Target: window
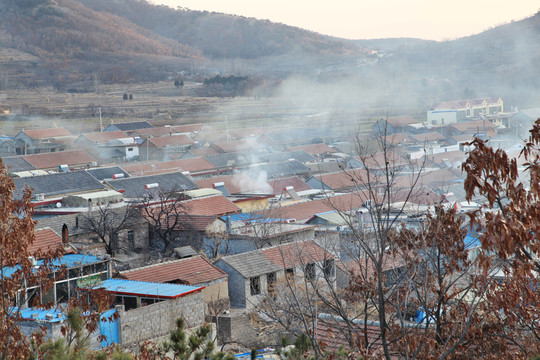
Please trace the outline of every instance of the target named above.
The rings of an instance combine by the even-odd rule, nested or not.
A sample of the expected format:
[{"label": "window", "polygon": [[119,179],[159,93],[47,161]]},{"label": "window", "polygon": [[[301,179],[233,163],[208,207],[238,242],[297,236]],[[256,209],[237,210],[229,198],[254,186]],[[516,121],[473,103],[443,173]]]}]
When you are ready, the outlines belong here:
[{"label": "window", "polygon": [[250,278],[250,292],[252,296],[260,294],[260,277],[254,277]]},{"label": "window", "polygon": [[276,294],[276,273],[269,273],[271,274],[267,274],[267,284],[268,294],[273,298],[275,298]]},{"label": "window", "polygon": [[334,260],[332,259],[328,259],[324,261],[324,266],[323,264],[324,270],[324,272],[325,276],[329,277],[333,277],[335,273]]},{"label": "window", "polygon": [[306,280],[311,281],[315,280],[316,271],[314,263],[310,263],[305,266],[305,270],[304,273]]},{"label": "window", "polygon": [[128,242],[133,243],[134,239],[134,232],[135,231],[131,230],[127,232],[127,238]]},{"label": "window", "polygon": [[285,273],[287,281],[293,281],[294,279],[294,270],[293,268],[289,268],[285,270]]},{"label": "window", "polygon": [[134,148],[129,148],[127,149],[129,153],[130,152],[134,150]]}]

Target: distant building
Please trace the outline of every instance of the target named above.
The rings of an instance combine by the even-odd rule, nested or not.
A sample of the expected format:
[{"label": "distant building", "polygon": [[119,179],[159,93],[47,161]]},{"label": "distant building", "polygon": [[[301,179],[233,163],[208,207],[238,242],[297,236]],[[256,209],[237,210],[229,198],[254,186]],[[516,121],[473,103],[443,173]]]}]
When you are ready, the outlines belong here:
[{"label": "distant building", "polygon": [[446,125],[478,118],[482,115],[493,115],[504,111],[503,100],[500,98],[492,97],[490,98],[484,98],[464,100],[451,101],[436,103],[427,111],[427,119],[429,125]]}]

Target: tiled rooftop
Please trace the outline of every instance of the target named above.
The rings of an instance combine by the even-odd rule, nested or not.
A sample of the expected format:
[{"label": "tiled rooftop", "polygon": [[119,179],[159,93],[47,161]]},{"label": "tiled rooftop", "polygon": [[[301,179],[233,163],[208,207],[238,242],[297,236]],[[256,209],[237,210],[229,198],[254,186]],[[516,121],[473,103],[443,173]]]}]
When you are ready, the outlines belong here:
[{"label": "tiled rooftop", "polygon": [[129,280],[146,281],[164,283],[179,283],[191,285],[199,285],[228,277],[223,271],[214,266],[202,256],[195,256],[195,257],[160,263],[147,266],[122,272],[121,275]]}]

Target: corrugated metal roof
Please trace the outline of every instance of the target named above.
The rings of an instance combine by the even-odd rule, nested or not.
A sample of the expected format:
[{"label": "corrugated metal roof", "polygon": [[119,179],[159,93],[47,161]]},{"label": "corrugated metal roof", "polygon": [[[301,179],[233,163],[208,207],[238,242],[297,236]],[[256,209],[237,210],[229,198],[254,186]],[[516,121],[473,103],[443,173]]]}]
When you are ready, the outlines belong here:
[{"label": "corrugated metal roof", "polygon": [[62,322],[67,318],[65,314],[59,309],[52,309],[46,310],[38,308],[27,308],[25,309],[21,309],[19,313],[20,317],[24,319],[45,321],[53,323],[54,322]]},{"label": "corrugated metal roof", "polygon": [[[72,254],[67,254],[62,257],[58,259],[51,261],[52,267],[59,269],[63,267],[70,268],[79,267],[87,265],[98,262],[104,261],[104,259],[94,256],[90,255]],[[20,269],[20,266],[13,267],[4,267],[3,272],[5,277],[9,277],[18,270]],[[43,260],[38,260],[36,265],[40,266],[43,264]]]},{"label": "corrugated metal roof", "polygon": [[140,281],[136,281],[120,279],[107,279],[97,286],[110,292],[123,295],[144,296],[162,298],[177,298],[204,289],[204,287],[161,283],[157,283]]}]

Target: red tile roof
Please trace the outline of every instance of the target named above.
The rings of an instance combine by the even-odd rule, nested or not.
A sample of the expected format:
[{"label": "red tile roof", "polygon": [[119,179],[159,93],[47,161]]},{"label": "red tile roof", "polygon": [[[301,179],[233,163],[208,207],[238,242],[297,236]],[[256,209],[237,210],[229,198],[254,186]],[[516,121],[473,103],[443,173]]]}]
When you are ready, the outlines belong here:
[{"label": "red tile roof", "polygon": [[191,159],[184,159],[158,162],[125,164],[120,167],[132,176],[140,176],[175,171],[184,171],[195,172],[216,170],[215,166],[203,158],[195,158]]},{"label": "red tile roof", "polygon": [[200,148],[198,149],[190,149],[190,152],[194,155],[200,157],[206,156],[219,154],[220,152],[213,148]]},{"label": "red tile roof", "polygon": [[304,151],[310,154],[315,155],[320,155],[326,153],[333,153],[336,151],[335,150],[324,143],[319,143],[317,144],[313,144],[303,145],[299,146],[289,147],[289,151]]},{"label": "red tile roof", "polygon": [[171,135],[173,136],[155,137],[146,140],[153,144],[159,148],[164,148],[168,146],[174,147],[175,146],[181,146],[194,144],[194,141],[189,138],[188,136],[184,135]]},{"label": "red tile roof", "polygon": [[230,194],[235,194],[244,193],[248,194],[259,193],[264,190],[269,190],[266,192],[270,193],[271,189],[267,182],[258,182],[253,178],[241,173],[238,174],[221,176],[199,179],[194,182],[201,188],[212,188],[214,183],[224,182],[226,188]]},{"label": "red tile roof", "polygon": [[195,231],[204,232],[217,218],[217,216],[204,216],[182,215],[178,215],[177,220],[173,217],[169,217],[169,224],[163,224],[162,227],[165,230],[172,227],[176,225],[176,230],[187,231]]},{"label": "red tile roof", "polygon": [[419,121],[415,119],[408,115],[407,115],[402,116],[389,117],[386,119],[387,123],[388,123],[394,127],[404,126],[407,125],[419,123]]},{"label": "red tile roof", "polygon": [[58,167],[60,165],[66,164],[69,166],[77,166],[91,164],[97,160],[84,150],[73,150],[71,151],[67,151],[29,155],[21,156],[25,160],[37,169],[46,169]]},{"label": "red tile roof", "polygon": [[418,142],[422,143],[427,142],[432,142],[445,140],[448,138],[447,137],[438,132],[434,131],[434,132],[423,133],[419,134],[415,134],[411,135],[412,138]]},{"label": "red tile roof", "polygon": [[292,186],[296,192],[310,190],[313,188],[299,178],[295,176],[296,177],[291,177],[268,181],[268,183],[272,189],[272,194],[277,195],[281,195],[285,187]]},{"label": "red tile roof", "polygon": [[110,132],[95,132],[82,134],[81,136],[87,139],[92,142],[97,143],[106,143],[113,139],[118,139],[130,137],[124,132],[120,131],[112,131]]},{"label": "red tile roof", "polygon": [[72,135],[72,133],[68,130],[64,128],[51,128],[47,129],[24,130],[22,132],[28,136],[33,139],[43,139],[47,138],[67,136]]},{"label": "red tile roof", "polygon": [[[238,207],[232,202],[223,196],[218,195],[216,196],[211,196],[183,201],[177,203],[179,210],[168,212],[171,214],[180,214],[183,216],[222,216],[228,213],[236,213],[240,212],[240,208]],[[151,207],[147,210],[156,214],[163,211],[159,206]]]},{"label": "red tile roof", "polygon": [[308,263],[321,262],[327,259],[333,259],[334,257],[328,252],[316,243],[313,241],[307,241],[303,242],[296,242],[264,249],[260,250],[264,257],[266,258],[274,264],[282,268],[289,268],[304,265]]},{"label": "red tile roof", "polygon": [[465,160],[467,156],[464,152],[460,150],[455,150],[457,151],[452,151],[441,153],[429,155],[427,155],[427,159],[431,161],[436,164],[441,164],[447,161],[454,163],[456,162],[465,161]]},{"label": "red tile roof", "polygon": [[156,264],[132,270],[121,272],[122,276],[129,280],[163,283],[180,283],[190,285],[195,285],[202,284],[221,279],[227,278],[226,273],[212,265],[208,260],[201,256],[194,257]]},{"label": "red tile roof", "polygon": [[62,238],[57,234],[49,228],[38,230],[34,232],[35,238],[33,245],[28,246],[28,250],[30,254],[35,254],[39,250],[45,252],[56,249],[62,247]]},{"label": "red tile roof", "polygon": [[367,171],[362,169],[358,169],[356,170],[350,170],[324,174],[314,176],[329,187],[330,189],[335,190],[350,188],[355,188],[362,187],[366,185],[368,181],[367,175]]},{"label": "red tile roof", "polygon": [[232,202],[223,196],[219,195],[220,196],[213,196],[195,199],[186,201],[187,205],[187,211],[186,211],[188,215],[213,215],[220,216],[224,215],[228,213],[235,213],[240,212],[240,208],[238,207]]},{"label": "red tile roof", "polygon": [[[343,331],[347,327],[345,323],[330,319],[319,319],[317,322],[317,327],[316,331],[319,343],[322,349],[329,352],[337,351],[342,347],[347,350],[359,352],[356,354],[350,354],[352,358],[369,358],[369,354],[376,355],[374,354],[382,355],[382,344],[380,334],[380,327],[376,325],[365,325],[360,323],[354,324],[351,332]],[[351,340],[346,337],[352,335]],[[366,335],[368,340],[365,343]]]},{"label": "red tile roof", "polygon": [[322,199],[296,203],[289,205],[273,208],[271,212],[275,212],[275,216],[284,219],[295,219],[299,222],[305,221],[311,218],[313,215],[334,210],[342,211],[346,211],[360,208],[368,198],[367,193],[361,192],[355,192],[353,193],[331,197],[327,199]]},{"label": "red tile roof", "polygon": [[478,133],[483,133],[492,130],[492,131],[497,128],[496,124],[492,123],[488,120],[477,120],[473,121],[459,123],[449,124],[448,126],[453,128],[462,133],[469,133],[473,134]]}]

